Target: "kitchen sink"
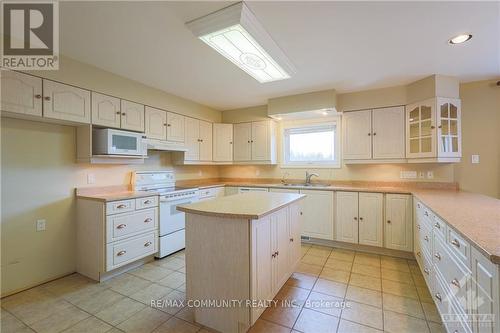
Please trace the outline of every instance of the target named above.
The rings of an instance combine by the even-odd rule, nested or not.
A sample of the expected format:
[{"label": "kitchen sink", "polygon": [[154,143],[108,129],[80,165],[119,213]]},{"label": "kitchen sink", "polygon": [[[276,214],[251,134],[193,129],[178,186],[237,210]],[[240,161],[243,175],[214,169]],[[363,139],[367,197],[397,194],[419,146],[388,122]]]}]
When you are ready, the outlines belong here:
[{"label": "kitchen sink", "polygon": [[326,187],[331,186],[330,184],[326,184],[308,183],[310,184],[304,183],[286,183],[282,184],[285,186],[296,187]]}]

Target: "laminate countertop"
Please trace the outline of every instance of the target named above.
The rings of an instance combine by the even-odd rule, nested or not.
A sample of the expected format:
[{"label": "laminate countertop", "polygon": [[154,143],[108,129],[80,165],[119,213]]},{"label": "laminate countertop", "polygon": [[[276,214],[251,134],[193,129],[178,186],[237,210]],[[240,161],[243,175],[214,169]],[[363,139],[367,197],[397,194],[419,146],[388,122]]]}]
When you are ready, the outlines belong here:
[{"label": "laminate countertop", "polygon": [[249,193],[237,194],[185,205],[178,205],[177,209],[184,212],[201,215],[240,219],[259,219],[286,206],[296,201],[303,199],[306,195],[291,193],[251,192]]}]

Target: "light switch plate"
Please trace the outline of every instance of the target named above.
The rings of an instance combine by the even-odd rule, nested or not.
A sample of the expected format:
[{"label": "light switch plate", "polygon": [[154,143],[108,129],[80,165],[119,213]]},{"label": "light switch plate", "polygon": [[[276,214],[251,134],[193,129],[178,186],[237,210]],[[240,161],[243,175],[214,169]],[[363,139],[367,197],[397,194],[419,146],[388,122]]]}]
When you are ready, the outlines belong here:
[{"label": "light switch plate", "polygon": [[473,155],[471,155],[471,163],[474,164],[479,164],[480,162],[480,156],[477,154]]},{"label": "light switch plate", "polygon": [[46,229],[46,220],[44,219],[39,219],[37,220],[36,221],[36,230],[37,232],[41,231],[45,231]]},{"label": "light switch plate", "polygon": [[434,175],[433,177],[433,171],[427,171],[427,178],[429,179],[433,179]]}]

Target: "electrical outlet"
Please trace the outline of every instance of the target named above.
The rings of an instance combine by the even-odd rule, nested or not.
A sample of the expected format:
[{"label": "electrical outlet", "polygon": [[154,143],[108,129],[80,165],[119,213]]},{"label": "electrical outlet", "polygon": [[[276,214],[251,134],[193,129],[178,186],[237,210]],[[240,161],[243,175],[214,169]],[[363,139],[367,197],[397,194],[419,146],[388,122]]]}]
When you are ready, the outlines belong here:
[{"label": "electrical outlet", "polygon": [[480,156],[477,154],[473,155],[471,155],[471,163],[474,164],[479,164],[480,162]]},{"label": "electrical outlet", "polygon": [[425,178],[425,174],[424,171],[420,171],[419,174],[419,178],[421,179]]},{"label": "electrical outlet", "polygon": [[46,220],[44,219],[39,219],[37,220],[36,221],[36,230],[37,232],[41,231],[45,231],[46,229]]},{"label": "electrical outlet", "polygon": [[202,170],[199,170],[198,172],[198,176],[201,177],[203,174]]},{"label": "electrical outlet", "polygon": [[260,175],[260,170],[258,169],[255,170],[255,175],[258,176]]},{"label": "electrical outlet", "polygon": [[429,179],[433,179],[433,171],[427,171],[427,178]]},{"label": "electrical outlet", "polygon": [[87,184],[94,184],[96,180],[95,178],[95,174],[91,173],[88,173],[87,176]]},{"label": "electrical outlet", "polygon": [[400,174],[400,178],[403,179],[416,179],[417,177],[417,172],[415,171],[401,171]]}]

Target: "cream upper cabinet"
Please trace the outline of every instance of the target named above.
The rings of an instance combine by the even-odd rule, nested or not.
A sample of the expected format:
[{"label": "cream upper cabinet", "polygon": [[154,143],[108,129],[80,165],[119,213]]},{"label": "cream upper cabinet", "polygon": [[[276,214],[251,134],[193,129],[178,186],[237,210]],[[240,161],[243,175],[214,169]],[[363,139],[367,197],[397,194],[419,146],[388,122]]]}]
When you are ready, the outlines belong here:
[{"label": "cream upper cabinet", "polygon": [[229,162],[233,160],[233,125],[231,124],[213,123],[213,160],[219,162]]},{"label": "cream upper cabinet", "polygon": [[252,134],[252,123],[239,123],[234,125],[233,130],[234,128],[233,137],[234,135],[233,153],[234,161],[250,161],[252,156],[251,144]]},{"label": "cream upper cabinet", "polygon": [[212,138],[213,134],[213,130],[212,123],[200,120],[199,125],[200,140],[199,159],[201,161],[212,161],[213,142]]},{"label": "cream upper cabinet", "polygon": [[166,111],[146,106],[145,109],[145,133],[147,137],[151,139],[166,140],[167,134],[167,113]]},{"label": "cream upper cabinet", "polygon": [[404,251],[412,252],[413,246],[413,238],[412,207],[412,200],[411,195],[397,194],[386,194],[385,205],[385,223],[384,221],[385,229],[385,247],[387,248]]},{"label": "cream upper cabinet", "polygon": [[123,129],[141,132],[144,132],[145,128],[145,114],[144,105],[125,100],[121,100],[121,128]]},{"label": "cream upper cabinet", "polygon": [[269,145],[270,137],[270,121],[260,121],[258,122],[252,122],[252,126],[251,133],[252,131],[251,139],[252,153],[251,153],[253,161],[263,161],[269,159],[270,151],[270,143]]},{"label": "cream upper cabinet", "polygon": [[371,137],[372,133],[371,116],[372,110],[365,110],[363,111],[347,112],[342,116],[343,120],[343,159],[349,160],[350,159],[371,159],[372,155],[372,141]]},{"label": "cream upper cabinet", "polygon": [[336,240],[344,242],[354,243],[358,243],[358,192],[344,192],[340,191],[336,193],[336,217],[335,221],[336,225]]},{"label": "cream upper cabinet", "polygon": [[333,240],[334,236],[333,230],[334,216],[333,205],[334,207],[334,195],[333,191],[309,190],[300,190],[300,194],[306,194],[306,197],[303,201],[303,214],[302,235],[322,239]]},{"label": "cream upper cabinet", "polygon": [[121,106],[120,99],[110,96],[93,92],[91,93],[92,101],[92,124],[104,126],[109,127],[120,128],[121,118]]},{"label": "cream upper cabinet", "polygon": [[430,99],[423,102],[406,106],[406,130],[407,134],[406,149],[406,156],[409,158],[436,157],[436,134],[435,99]]},{"label": "cream upper cabinet", "polygon": [[372,129],[373,151],[373,159],[400,159],[405,158],[405,110],[403,106],[396,107],[374,109],[372,112]]},{"label": "cream upper cabinet", "polygon": [[91,95],[90,91],[60,83],[48,80],[43,80],[43,117],[81,123],[90,123],[91,117]]},{"label": "cream upper cabinet", "polygon": [[38,116],[42,116],[42,79],[32,76],[11,71],[3,70],[0,71],[1,81],[1,111]]},{"label": "cream upper cabinet", "polygon": [[184,160],[191,161],[198,161],[200,157],[200,121],[197,119],[186,117],[185,122],[185,146],[187,149],[184,156]]},{"label": "cream upper cabinet", "polygon": [[359,214],[358,218],[359,226],[359,244],[383,247],[383,193],[369,193],[359,192]]},{"label": "cream upper cabinet", "polygon": [[458,99],[440,98],[436,98],[437,112],[437,143],[438,147],[437,151],[438,157],[461,157],[461,101]]},{"label": "cream upper cabinet", "polygon": [[185,138],[185,117],[181,115],[169,112],[167,112],[167,141],[178,142],[184,142]]}]

